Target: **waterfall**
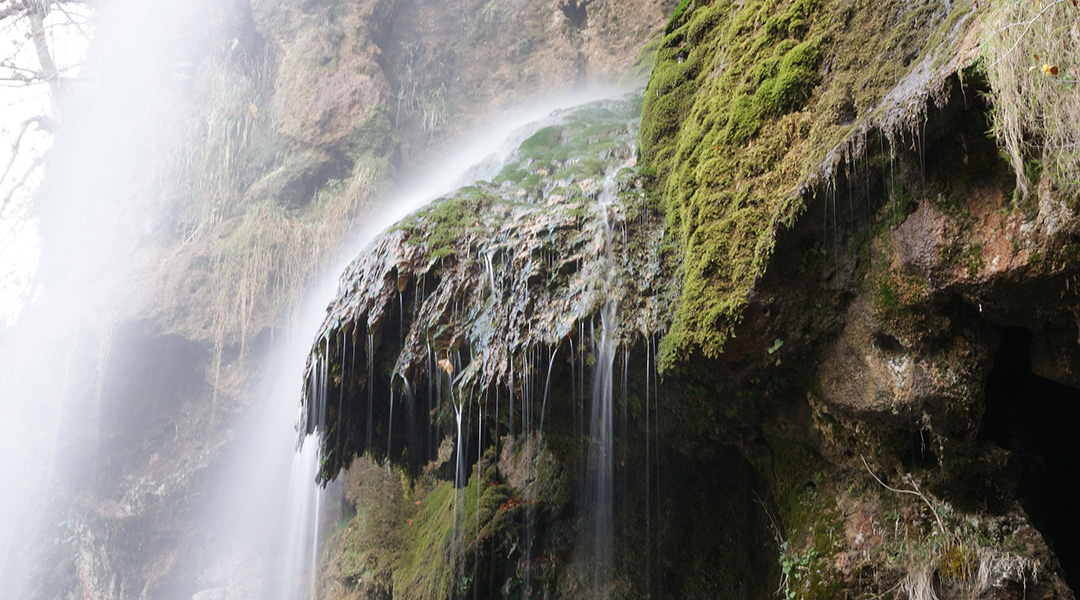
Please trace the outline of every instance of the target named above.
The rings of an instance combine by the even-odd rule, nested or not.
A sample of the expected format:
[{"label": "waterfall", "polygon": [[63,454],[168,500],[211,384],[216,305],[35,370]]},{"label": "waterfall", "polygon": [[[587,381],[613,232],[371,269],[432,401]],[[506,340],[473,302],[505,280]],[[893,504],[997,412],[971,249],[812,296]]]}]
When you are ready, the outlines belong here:
[{"label": "waterfall", "polygon": [[[594,90],[583,94],[557,96],[490,121],[488,126],[460,145],[444,160],[426,167],[422,177],[403,177],[409,184],[383,202],[384,210],[358,234],[342,256],[354,257],[380,233],[440,195],[483,179],[490,179],[501,169],[507,157],[527,138],[556,119],[552,113],[596,100],[621,96],[626,90]],[[303,443],[298,454],[292,458],[287,496],[289,500],[279,519],[287,524],[277,582],[280,600],[311,600],[315,594],[312,578],[316,571],[319,548],[319,506],[326,504],[315,481],[320,461],[317,450],[319,431]],[[302,376],[295,375],[305,362],[297,353],[306,353],[310,347],[299,336],[290,342],[288,367],[272,370],[278,372],[269,388],[275,390],[273,402],[294,412]],[[335,294],[336,273],[345,272],[345,262],[330,270],[335,279],[328,278],[319,286],[303,309],[298,329],[314,332],[328,302]],[[452,377],[445,383],[453,401],[458,428],[457,435],[458,456],[455,468],[455,486],[464,487],[464,440],[461,428],[462,412],[468,399],[454,397]],[[367,364],[363,365],[371,382],[374,374],[373,341],[370,333],[366,335]],[[266,459],[251,451],[239,464],[255,469],[258,462]],[[367,413],[370,440],[370,407],[372,391],[369,387]],[[436,397],[442,399],[440,376],[436,381]],[[614,189],[613,173],[604,187]],[[603,202],[611,202],[609,190],[602,195]],[[610,460],[606,483],[610,490]],[[608,386],[608,410],[610,414],[610,380]],[[287,373],[288,379],[281,379],[281,373]],[[272,425],[280,430],[282,422]]]},{"label": "waterfall", "polygon": [[[320,489],[313,485],[292,485],[289,490],[287,507],[288,523],[287,537],[282,558],[282,578],[278,600],[299,600],[307,582],[314,583],[313,571],[304,571],[312,566],[316,556],[312,550],[317,546],[314,519],[318,512],[317,506]],[[294,457],[290,479],[295,483],[314,481],[318,464],[317,445],[313,440],[309,440]],[[315,597],[312,589],[310,598]]]},{"label": "waterfall", "polygon": [[613,481],[613,398],[614,362],[617,344],[617,301],[613,295],[616,283],[615,263],[612,254],[612,226],[610,212],[615,197],[616,185],[615,177],[621,165],[607,174],[597,202],[603,222],[604,272],[606,297],[602,307],[600,339],[595,342],[594,352],[595,360],[593,379],[592,402],[586,488],[590,507],[593,511],[594,597],[605,598],[611,597],[613,561],[614,494]]}]

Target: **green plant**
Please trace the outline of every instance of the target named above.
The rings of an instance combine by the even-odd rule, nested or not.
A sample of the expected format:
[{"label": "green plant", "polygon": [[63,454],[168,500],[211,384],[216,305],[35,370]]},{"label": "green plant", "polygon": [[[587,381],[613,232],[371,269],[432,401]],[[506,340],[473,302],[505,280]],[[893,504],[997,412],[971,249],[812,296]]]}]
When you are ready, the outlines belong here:
[{"label": "green plant", "polygon": [[810,566],[819,559],[817,548],[811,548],[803,552],[792,551],[788,546],[788,541],[783,541],[779,561],[781,569],[781,582],[780,591],[785,600],[794,600],[798,597],[797,592],[800,587],[800,582],[810,574]]},{"label": "green plant", "polygon": [[488,0],[480,10],[480,15],[482,20],[487,23],[494,23],[498,18],[500,9],[498,0]]},{"label": "green plant", "polygon": [[770,348],[767,349],[767,354],[772,355],[776,353],[784,344],[783,340],[776,338]]}]

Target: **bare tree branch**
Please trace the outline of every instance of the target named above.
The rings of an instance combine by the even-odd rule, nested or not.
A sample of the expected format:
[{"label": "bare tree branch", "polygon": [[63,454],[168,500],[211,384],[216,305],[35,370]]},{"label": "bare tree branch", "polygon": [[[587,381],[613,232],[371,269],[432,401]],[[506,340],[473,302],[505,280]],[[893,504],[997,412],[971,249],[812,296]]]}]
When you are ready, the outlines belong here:
[{"label": "bare tree branch", "polygon": [[25,185],[29,178],[36,169],[44,163],[44,156],[40,156],[35,158],[31,165],[25,170],[22,176],[14,185],[8,193],[0,202],[0,213],[7,208],[13,198],[15,193]]},{"label": "bare tree branch", "polygon": [[16,15],[24,16],[20,14],[30,10],[30,4],[29,0],[21,0],[23,1],[14,2],[11,6],[1,9],[0,10],[0,21]]},{"label": "bare tree branch", "polygon": [[44,21],[47,11],[48,2],[41,2],[40,9],[28,13],[29,21],[36,52],[43,74],[46,78],[54,97],[54,108],[55,106],[55,99],[59,94],[58,70],[56,66],[46,40],[44,28]]},{"label": "bare tree branch", "polygon": [[77,29],[82,36],[89,38],[90,34],[85,27],[85,23],[76,20],[69,10],[64,5],[62,2],[57,2],[55,6],[65,16],[69,23]]},{"label": "bare tree branch", "polygon": [[47,12],[50,6],[56,6],[61,9],[63,4],[85,4],[85,0],[17,0],[7,7],[0,9],[0,21],[16,15],[25,16],[23,13],[36,10]]},{"label": "bare tree branch", "polygon": [[[33,78],[40,78],[42,75],[39,71],[25,67],[12,64],[4,64],[0,63],[0,68],[9,70],[15,73],[22,73],[26,74],[26,77]],[[14,76],[10,79],[17,79],[18,77]]]},{"label": "bare tree branch", "polygon": [[[22,123],[21,128],[12,145],[12,153],[2,174],[0,174],[0,183],[5,182],[17,158],[22,141],[26,133],[31,125],[36,124],[38,128],[47,131],[52,131],[54,124],[50,118],[43,116],[37,116],[26,120]],[[20,180],[0,203],[0,214],[2,214],[11,200],[15,191],[25,184],[30,172],[35,168],[41,159],[40,157],[35,160],[35,164],[30,167]]]},{"label": "bare tree branch", "polygon": [[[31,125],[36,125],[41,131],[52,131],[59,117],[58,104],[62,75],[69,68],[59,69],[49,44],[52,39],[51,30],[61,24],[45,21],[51,9],[55,8],[61,11],[65,19],[83,35],[88,35],[87,30],[76,16],[66,9],[65,4],[85,4],[87,0],[0,0],[0,27],[16,41],[26,35],[26,39],[32,42],[39,65],[38,69],[16,62],[14,58],[25,48],[26,41],[16,44],[16,48],[8,58],[0,61],[0,86],[26,86],[47,82],[52,103],[51,116],[41,115],[23,121],[20,129],[12,144],[12,153],[0,176],[0,185],[8,181],[19,155],[22,144]],[[43,162],[43,156],[37,156],[0,201],[0,218],[5,214],[16,192],[24,186],[32,174]]]},{"label": "bare tree branch", "polygon": [[0,256],[14,243],[25,228],[29,221],[25,219],[20,218],[10,227],[2,238],[0,238]]}]

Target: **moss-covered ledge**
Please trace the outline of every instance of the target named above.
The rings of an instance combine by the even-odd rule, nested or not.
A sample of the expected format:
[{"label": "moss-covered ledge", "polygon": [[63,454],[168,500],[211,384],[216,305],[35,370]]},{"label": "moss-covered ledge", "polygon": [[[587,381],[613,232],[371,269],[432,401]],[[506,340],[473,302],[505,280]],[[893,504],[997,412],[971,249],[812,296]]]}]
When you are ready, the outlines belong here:
[{"label": "moss-covered ledge", "polygon": [[974,59],[970,33],[977,27],[972,2],[840,2],[817,0],[743,2],[684,0],[675,11],[658,50],[656,66],[646,92],[640,140],[643,167],[654,172],[669,231],[679,258],[679,303],[662,347],[665,368],[699,350],[707,357],[719,356],[741,320],[752,290],[770,262],[779,231],[792,226],[805,210],[808,196],[825,192],[842,164],[866,151],[867,132],[878,131],[890,141],[916,130],[928,99],[938,94],[947,78]]},{"label": "moss-covered ledge", "polygon": [[[658,212],[648,203],[642,179],[633,168],[641,96],[603,101],[557,115],[521,143],[508,162],[486,180],[464,187],[401,221],[372,244],[346,271],[338,299],[332,304],[309,361],[302,434],[320,432],[324,458],[323,477],[329,479],[363,451],[407,462],[414,471],[435,455],[437,438],[407,435],[406,431],[433,427],[452,432],[457,411],[499,387],[504,397],[517,398],[546,383],[535,372],[567,369],[588,353],[592,334],[601,330],[599,311],[608,299],[616,301],[620,314],[615,334],[626,345],[657,333],[661,324],[660,269],[654,246],[660,240]],[[412,399],[430,394],[439,397],[436,405],[412,412],[410,424],[391,428],[396,397],[412,407]],[[503,431],[519,418],[526,426],[543,425],[543,404],[532,414],[486,414],[485,423],[508,419]]]}]

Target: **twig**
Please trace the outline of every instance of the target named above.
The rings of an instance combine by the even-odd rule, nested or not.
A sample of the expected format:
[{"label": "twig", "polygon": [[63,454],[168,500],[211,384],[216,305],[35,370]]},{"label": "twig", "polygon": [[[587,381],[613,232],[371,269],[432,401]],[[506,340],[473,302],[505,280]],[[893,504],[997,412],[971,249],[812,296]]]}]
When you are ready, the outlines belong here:
[{"label": "twig", "polygon": [[21,11],[29,10],[29,6],[28,2],[24,0],[24,1],[15,3],[8,7],[0,10],[0,20],[2,20],[17,14]]},{"label": "twig", "polygon": [[[775,542],[781,554],[785,551],[785,546],[786,542],[783,538],[782,532],[780,527],[773,515],[759,495],[754,490],[755,503],[760,505],[769,520]],[[779,595],[788,588],[790,584],[788,574],[782,571],[778,587],[775,593]]]},{"label": "twig", "polygon": [[896,493],[910,494],[919,497],[928,507],[936,520],[943,537],[948,541],[948,539],[945,528],[939,514],[938,514],[933,505],[919,489],[916,483],[911,482],[916,490],[909,490],[894,488],[886,484],[871,470],[863,456],[860,456],[865,468],[878,483],[885,488]]},{"label": "twig", "polygon": [[13,243],[17,240],[29,221],[25,218],[19,218],[13,226],[8,229],[0,239],[0,255],[3,255]]},{"label": "twig", "polygon": [[3,199],[0,203],[0,212],[2,212],[11,201],[16,191],[23,187],[26,183],[30,176],[44,161],[43,157],[36,157],[33,162],[26,170],[23,175]]},{"label": "twig", "polygon": [[70,24],[76,28],[82,36],[88,39],[90,38],[90,33],[85,29],[84,23],[76,21],[69,10],[63,6],[64,2],[57,2],[55,5],[58,10],[66,17]]},{"label": "twig", "polygon": [[[40,130],[48,131],[52,131],[52,124],[51,120],[44,116],[36,116],[23,121],[20,131],[16,138],[12,144],[12,154],[2,174],[0,174],[0,183],[4,182],[9,174],[17,157],[23,138],[31,124],[37,124]],[[0,212],[5,207],[7,202],[0,203]]]}]

